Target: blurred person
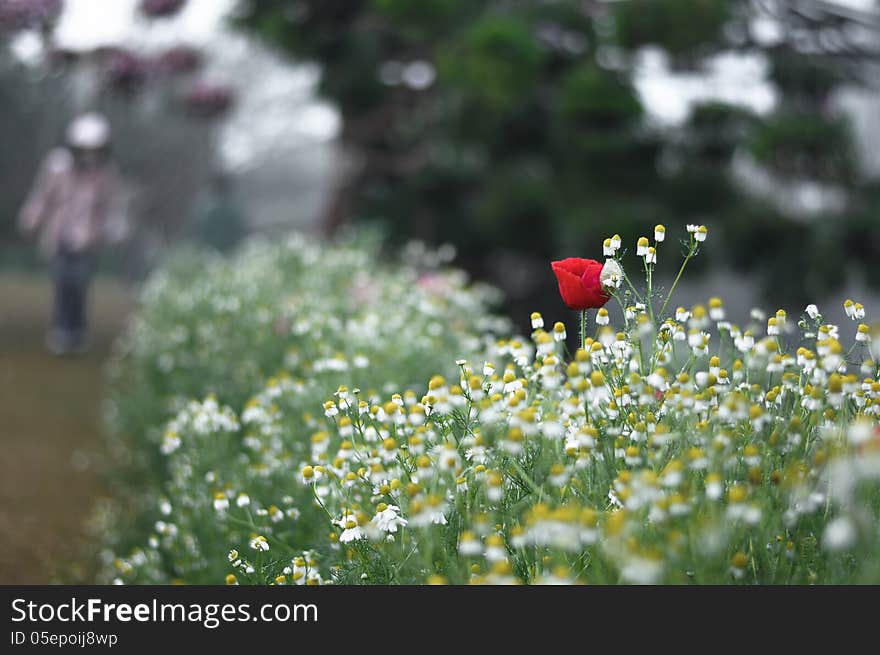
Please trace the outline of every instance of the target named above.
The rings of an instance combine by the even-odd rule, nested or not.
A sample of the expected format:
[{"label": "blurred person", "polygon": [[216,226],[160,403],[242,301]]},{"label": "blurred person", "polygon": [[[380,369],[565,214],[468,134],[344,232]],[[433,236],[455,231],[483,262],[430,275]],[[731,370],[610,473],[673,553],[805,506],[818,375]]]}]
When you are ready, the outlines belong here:
[{"label": "blurred person", "polygon": [[27,237],[39,233],[40,251],[50,259],[54,286],[54,301],[51,321],[46,338],[46,346],[55,355],[77,354],[86,351],[87,345],[86,299],[96,251],[102,243],[119,241],[125,235],[114,215],[121,185],[115,166],[110,157],[110,127],[106,117],[96,113],[88,113],[75,118],[67,128],[65,145],[51,151],[44,160],[32,189],[19,215],[19,227]]}]

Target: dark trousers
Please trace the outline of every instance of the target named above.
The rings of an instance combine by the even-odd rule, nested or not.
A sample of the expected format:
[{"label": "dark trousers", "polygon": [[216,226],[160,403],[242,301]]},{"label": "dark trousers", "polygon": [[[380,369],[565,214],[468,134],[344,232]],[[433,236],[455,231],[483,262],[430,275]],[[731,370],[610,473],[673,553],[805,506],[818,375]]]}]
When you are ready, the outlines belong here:
[{"label": "dark trousers", "polygon": [[77,252],[61,247],[53,259],[54,303],[51,327],[72,344],[84,340],[87,325],[86,320],[86,308],[87,292],[91,274],[92,265],[90,253],[85,252]]}]

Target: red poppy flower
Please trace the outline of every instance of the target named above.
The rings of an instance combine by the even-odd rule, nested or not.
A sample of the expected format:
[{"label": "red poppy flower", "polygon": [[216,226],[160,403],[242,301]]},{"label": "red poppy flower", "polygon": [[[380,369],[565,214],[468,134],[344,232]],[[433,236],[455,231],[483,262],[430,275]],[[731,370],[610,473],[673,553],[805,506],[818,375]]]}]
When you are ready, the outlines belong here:
[{"label": "red poppy flower", "polygon": [[603,289],[600,279],[603,264],[592,259],[568,258],[563,260],[551,262],[551,266],[558,282],[560,294],[567,307],[574,310],[583,310],[602,307],[610,299],[610,295]]}]

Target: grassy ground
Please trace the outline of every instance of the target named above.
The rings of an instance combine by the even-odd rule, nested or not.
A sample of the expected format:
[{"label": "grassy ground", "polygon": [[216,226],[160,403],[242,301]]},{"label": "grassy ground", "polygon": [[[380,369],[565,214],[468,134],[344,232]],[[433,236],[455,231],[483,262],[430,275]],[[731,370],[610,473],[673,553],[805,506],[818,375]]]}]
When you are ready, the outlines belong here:
[{"label": "grassy ground", "polygon": [[102,365],[131,308],[129,294],[116,283],[99,279],[93,286],[89,305],[93,346],[86,357],[59,359],[47,354],[42,343],[51,300],[51,290],[47,278],[36,275],[0,275],[0,584],[39,584],[64,579],[88,579],[89,571],[77,570],[77,556],[89,548],[84,524],[102,491],[97,468],[103,443],[100,431],[102,387]]}]

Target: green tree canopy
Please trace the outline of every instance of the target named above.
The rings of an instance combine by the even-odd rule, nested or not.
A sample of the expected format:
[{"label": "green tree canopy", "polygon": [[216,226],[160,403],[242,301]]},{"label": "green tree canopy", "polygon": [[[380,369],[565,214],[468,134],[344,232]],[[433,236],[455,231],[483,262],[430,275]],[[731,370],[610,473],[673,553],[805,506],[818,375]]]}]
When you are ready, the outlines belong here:
[{"label": "green tree canopy", "polygon": [[[343,117],[341,142],[361,163],[343,183],[326,219],[330,229],[346,219],[382,219],[396,236],[454,241],[466,257],[483,262],[499,251],[518,253],[524,262],[565,254],[585,254],[612,231],[631,239],[660,223],[710,222],[734,239],[733,248],[749,250],[755,241],[770,242],[783,266],[814,266],[799,254],[800,242],[787,236],[788,226],[815,236],[821,231],[792,222],[771,199],[753,197],[731,178],[731,162],[738,152],[753,159],[756,166],[784,180],[807,179],[841,186],[849,201],[839,221],[860,221],[871,201],[860,179],[847,120],[829,109],[829,98],[841,84],[864,84],[865,60],[873,56],[853,46],[842,58],[840,48],[850,25],[865,29],[865,19],[825,1],[809,12],[795,2],[754,3],[743,0],[427,0],[421,3],[404,0],[263,0],[246,4],[237,17],[240,25],[279,46],[299,61],[315,61],[323,68],[320,91],[337,105]],[[769,79],[778,92],[777,110],[762,118],[735,106],[714,101],[696,105],[682,127],[669,130],[653,126],[634,87],[635,61],[645,45],[662,49],[673,68],[699,72],[714,54],[733,51],[762,54],[769,63]],[[778,39],[762,42],[752,37],[752,21],[759,17],[778,26]],[[779,276],[759,260],[734,256],[733,264],[763,268],[771,281]]]}]

